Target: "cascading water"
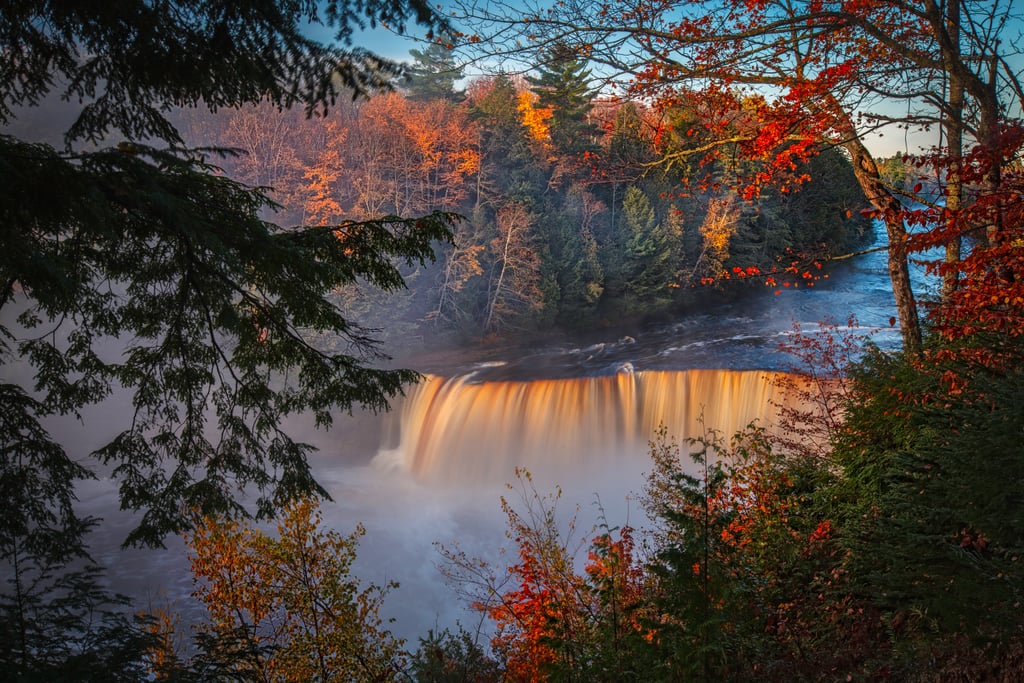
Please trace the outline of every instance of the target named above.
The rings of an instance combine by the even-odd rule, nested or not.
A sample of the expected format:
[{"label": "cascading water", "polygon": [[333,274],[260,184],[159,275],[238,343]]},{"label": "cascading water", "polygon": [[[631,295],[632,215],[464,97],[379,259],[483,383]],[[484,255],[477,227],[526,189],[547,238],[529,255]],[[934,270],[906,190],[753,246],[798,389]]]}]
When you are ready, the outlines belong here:
[{"label": "cascading water", "polygon": [[401,408],[395,412],[386,446],[374,461],[376,465],[406,471],[425,483],[463,486],[508,482],[517,466],[558,479],[558,475],[579,476],[589,470],[607,467],[643,467],[650,439],[661,424],[680,443],[714,429],[727,438],[753,421],[770,430],[778,423],[779,408],[796,400],[785,392],[778,372],[697,369],[677,371],[633,371],[628,368],[615,374],[593,377],[523,381],[477,381],[474,373],[450,378],[428,376],[410,391]]},{"label": "cascading water", "polygon": [[[797,321],[813,331],[816,321],[853,312],[882,347],[899,344],[899,331],[887,322],[894,313],[884,254],[872,254],[838,266],[825,286],[764,296],[751,303],[710,308],[667,325],[594,336],[572,342],[556,341],[510,351],[451,354],[404,366],[433,371],[377,424],[375,416],[341,417],[330,432],[316,432],[302,420],[286,425],[288,432],[319,447],[310,464],[334,500],[324,506],[324,524],[345,534],[362,522],[367,529],[354,570],[365,581],[402,583],[386,601],[385,614],[396,619],[390,628],[413,643],[429,629],[474,621],[437,572],[432,542],[457,543],[471,556],[495,555],[503,540],[504,520],[498,501],[518,465],[530,469],[542,494],[556,484],[564,488],[563,510],[570,513],[577,504],[585,518],[597,493],[607,523],[642,525],[640,506],[630,496],[643,490],[643,472],[650,469],[647,443],[661,423],[678,442],[703,434],[703,424],[727,437],[756,419],[764,427],[775,425],[780,404],[793,405],[779,383],[792,360],[778,351]],[[191,578],[179,541],[168,551],[118,550],[133,522],[132,515],[119,513],[115,481],[85,482],[79,492],[83,512],[107,519],[93,545],[93,554],[110,567],[109,582],[144,606],[165,590],[177,609],[187,609]],[[124,407],[109,401],[86,414],[85,425],[68,419],[65,441],[89,450],[118,432]],[[383,429],[383,446],[378,449],[377,428]]]}]

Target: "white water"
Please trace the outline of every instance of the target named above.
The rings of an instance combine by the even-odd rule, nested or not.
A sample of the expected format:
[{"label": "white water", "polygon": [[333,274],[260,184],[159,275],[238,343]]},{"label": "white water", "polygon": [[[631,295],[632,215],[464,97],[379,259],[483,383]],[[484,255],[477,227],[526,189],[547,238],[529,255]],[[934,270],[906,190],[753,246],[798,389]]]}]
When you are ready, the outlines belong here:
[{"label": "white water", "polygon": [[[542,493],[557,484],[564,490],[563,511],[579,506],[583,531],[595,517],[594,502],[598,495],[611,525],[639,522],[640,512],[633,499],[640,490],[647,465],[645,443],[661,421],[677,439],[699,435],[702,411],[707,425],[729,434],[756,418],[770,423],[778,397],[766,369],[784,369],[788,359],[777,349],[797,320],[806,327],[829,315],[842,321],[853,312],[883,346],[898,341],[898,331],[887,324],[893,308],[882,255],[875,255],[838,270],[823,286],[762,297],[748,305],[717,308],[664,326],[575,343],[564,342],[467,361],[434,373],[382,420],[342,420],[329,432],[315,432],[302,422],[291,425],[293,434],[320,447],[312,462],[317,476],[335,500],[324,505],[324,522],[346,533],[361,521],[367,529],[355,570],[366,582],[400,581],[401,587],[387,598],[385,612],[396,619],[392,631],[413,641],[432,627],[453,625],[457,618],[472,628],[475,619],[445,586],[434,564],[440,559],[432,543],[457,541],[469,553],[493,558],[506,539],[498,501],[518,464],[531,470]],[[84,511],[108,518],[96,545],[98,558],[111,568],[111,586],[141,599],[163,602],[162,590],[188,615],[189,573],[180,542],[170,538],[168,551],[117,551],[134,518],[117,510],[116,485],[105,480],[87,483],[80,492]],[[62,442],[81,445],[83,455],[119,429],[120,410],[108,404],[89,411],[86,426],[69,421],[61,426]]]},{"label": "white water", "polygon": [[606,470],[642,471],[646,464],[649,441],[662,424],[680,442],[701,436],[712,428],[727,437],[756,420],[768,428],[777,421],[778,406],[790,401],[779,385],[779,373],[753,370],[741,371],[700,369],[677,371],[634,371],[627,369],[613,375],[522,381],[474,381],[474,374],[450,378],[428,376],[410,392],[390,421],[394,446],[383,448],[373,463],[432,485],[467,487],[498,484],[509,481],[516,467],[523,467],[554,480],[598,474]]}]

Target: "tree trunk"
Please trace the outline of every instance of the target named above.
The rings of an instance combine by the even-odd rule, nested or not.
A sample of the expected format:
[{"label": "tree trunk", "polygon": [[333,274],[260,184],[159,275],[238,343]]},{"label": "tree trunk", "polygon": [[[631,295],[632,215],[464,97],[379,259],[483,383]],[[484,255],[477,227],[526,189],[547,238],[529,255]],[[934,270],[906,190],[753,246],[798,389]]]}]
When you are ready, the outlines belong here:
[{"label": "tree trunk", "polygon": [[922,337],[915,299],[910,278],[907,256],[907,234],[902,215],[903,208],[898,199],[884,186],[874,159],[859,139],[852,136],[842,144],[850,155],[856,177],[868,200],[881,214],[885,224],[888,241],[888,269],[896,304],[904,351],[913,356],[920,355],[922,348]]},{"label": "tree trunk", "polygon": [[965,104],[965,88],[963,80],[955,68],[955,61],[960,61],[960,0],[949,0],[946,24],[950,39],[949,53],[944,58],[949,86],[947,109],[943,114],[943,122],[947,138],[947,156],[949,163],[946,173],[946,212],[950,238],[945,247],[945,260],[946,270],[943,275],[942,297],[943,303],[948,303],[956,290],[959,276],[958,264],[961,258],[962,238],[956,225],[963,200],[962,164],[963,154],[963,116]]}]

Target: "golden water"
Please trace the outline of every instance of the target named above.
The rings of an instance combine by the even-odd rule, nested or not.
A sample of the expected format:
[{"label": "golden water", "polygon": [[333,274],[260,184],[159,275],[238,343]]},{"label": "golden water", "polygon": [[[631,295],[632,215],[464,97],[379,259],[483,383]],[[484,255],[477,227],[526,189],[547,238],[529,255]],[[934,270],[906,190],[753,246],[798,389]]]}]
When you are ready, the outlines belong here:
[{"label": "golden water", "polygon": [[464,484],[510,481],[514,467],[521,466],[533,471],[581,472],[595,468],[611,468],[626,461],[645,462],[649,441],[662,423],[679,443],[713,429],[728,437],[755,420],[770,430],[777,422],[780,404],[793,401],[779,384],[780,372],[693,369],[695,370],[624,372],[611,376],[545,380],[474,382],[471,376],[450,378],[428,376],[410,392],[393,416],[388,448],[377,456],[378,464],[402,469],[425,481]]}]

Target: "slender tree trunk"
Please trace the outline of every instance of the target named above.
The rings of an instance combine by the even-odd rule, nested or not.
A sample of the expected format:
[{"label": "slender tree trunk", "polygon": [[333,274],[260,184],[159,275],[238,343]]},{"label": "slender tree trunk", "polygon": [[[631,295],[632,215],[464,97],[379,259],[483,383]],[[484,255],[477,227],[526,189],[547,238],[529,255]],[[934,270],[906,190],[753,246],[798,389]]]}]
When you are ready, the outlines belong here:
[{"label": "slender tree trunk", "polygon": [[950,164],[946,171],[946,212],[950,238],[945,247],[945,258],[946,270],[943,276],[942,293],[943,302],[948,302],[956,290],[960,272],[956,265],[961,259],[962,238],[956,225],[963,200],[962,166],[963,150],[963,117],[965,102],[965,85],[953,65],[960,59],[960,41],[959,30],[960,0],[949,0],[947,10],[948,14],[946,25],[950,35],[950,53],[945,58],[947,76],[949,80],[948,108],[943,117],[947,141],[947,156]]},{"label": "slender tree trunk", "polygon": [[501,259],[501,266],[491,299],[486,320],[484,324],[484,329],[488,331],[493,331],[491,326],[495,324],[495,314],[498,303],[503,294],[503,282],[508,264],[509,253],[513,234],[513,230],[509,228],[506,234]]},{"label": "slender tree trunk", "polygon": [[920,323],[910,278],[907,256],[907,234],[902,215],[902,207],[898,199],[883,184],[876,164],[870,153],[858,138],[852,136],[842,144],[851,157],[856,178],[869,201],[882,214],[888,239],[888,269],[896,304],[904,350],[911,355],[919,355],[922,350],[922,337]]}]

